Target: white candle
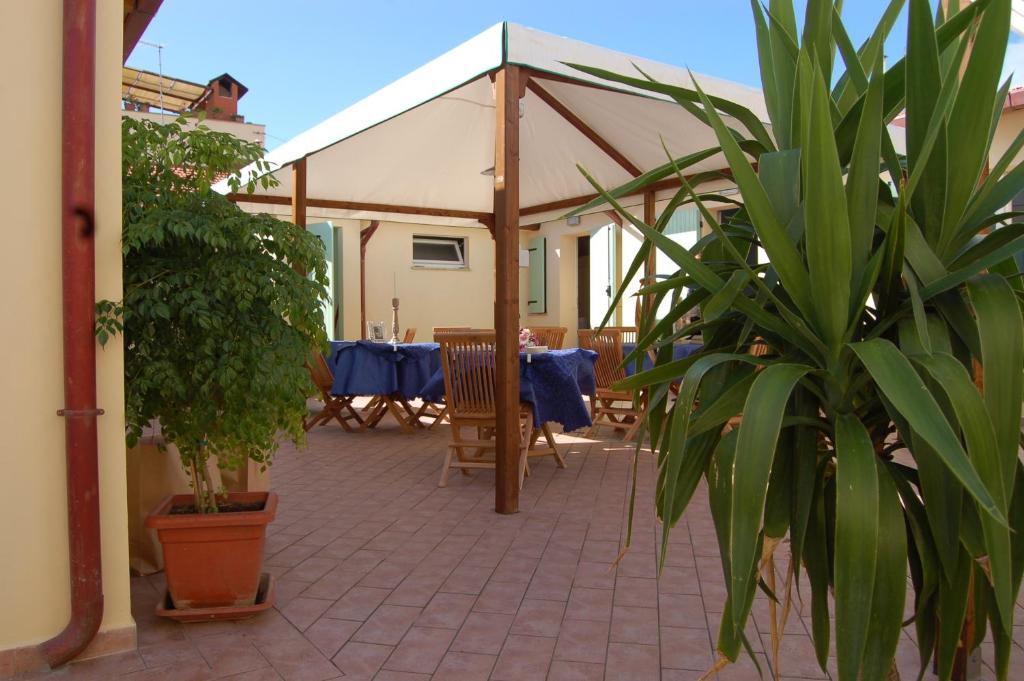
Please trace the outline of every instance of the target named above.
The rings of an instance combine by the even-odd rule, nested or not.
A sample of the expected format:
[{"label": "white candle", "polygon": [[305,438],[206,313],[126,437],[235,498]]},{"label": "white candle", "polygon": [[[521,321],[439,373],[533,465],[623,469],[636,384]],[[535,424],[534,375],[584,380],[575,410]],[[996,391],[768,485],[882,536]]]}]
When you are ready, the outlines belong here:
[{"label": "white candle", "polygon": [[394,292],[393,297],[397,298],[398,297],[397,292],[397,272],[393,272],[394,280]]}]

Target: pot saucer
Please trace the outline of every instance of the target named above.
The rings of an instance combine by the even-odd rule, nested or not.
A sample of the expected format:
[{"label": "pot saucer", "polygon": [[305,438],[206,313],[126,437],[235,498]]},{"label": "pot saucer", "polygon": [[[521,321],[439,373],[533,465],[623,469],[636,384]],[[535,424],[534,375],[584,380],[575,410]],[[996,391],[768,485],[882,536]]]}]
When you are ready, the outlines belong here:
[{"label": "pot saucer", "polygon": [[182,622],[196,622],[220,620],[237,620],[251,617],[273,606],[274,602],[274,577],[269,573],[262,573],[260,579],[258,590],[254,604],[246,606],[225,606],[205,608],[185,609],[175,609],[168,591],[156,609],[156,615]]}]

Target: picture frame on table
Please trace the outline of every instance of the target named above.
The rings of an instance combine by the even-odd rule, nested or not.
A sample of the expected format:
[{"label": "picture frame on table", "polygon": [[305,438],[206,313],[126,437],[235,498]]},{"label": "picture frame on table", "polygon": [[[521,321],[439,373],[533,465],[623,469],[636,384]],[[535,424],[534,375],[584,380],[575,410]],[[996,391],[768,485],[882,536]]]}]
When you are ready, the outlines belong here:
[{"label": "picture frame on table", "polygon": [[367,339],[376,343],[382,343],[386,342],[385,332],[385,323],[382,321],[367,321]]}]

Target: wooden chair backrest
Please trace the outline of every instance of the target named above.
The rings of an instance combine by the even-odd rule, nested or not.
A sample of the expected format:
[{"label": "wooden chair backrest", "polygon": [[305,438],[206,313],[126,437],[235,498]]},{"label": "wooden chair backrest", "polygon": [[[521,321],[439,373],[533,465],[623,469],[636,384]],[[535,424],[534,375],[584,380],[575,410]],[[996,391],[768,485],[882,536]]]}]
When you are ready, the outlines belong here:
[{"label": "wooden chair backrest", "polygon": [[637,343],[638,339],[638,327],[634,326],[610,326],[603,329],[607,331],[618,331],[621,335],[622,343]]},{"label": "wooden chair backrest", "polygon": [[446,403],[453,418],[465,416],[487,417],[496,414],[495,397],[495,347],[496,339],[494,331],[457,331],[435,334],[435,340],[439,343],[445,385]]},{"label": "wooden chair backrest", "polygon": [[410,343],[414,342],[417,330],[414,326],[406,329],[404,334],[403,343]]},{"label": "wooden chair backrest", "polygon": [[622,329],[607,327],[599,332],[592,329],[579,329],[579,340],[581,348],[593,350],[599,354],[595,364],[596,384],[599,389],[610,389],[613,384],[625,377],[625,372],[621,365],[624,357],[623,348],[623,334]]},{"label": "wooden chair backrest", "polygon": [[444,333],[456,332],[469,331],[473,329],[470,327],[432,327],[433,334]]},{"label": "wooden chair backrest", "polygon": [[322,392],[330,393],[333,386],[334,378],[325,358],[322,353],[318,351],[314,351],[307,360],[306,365],[317,388]]},{"label": "wooden chair backrest", "polygon": [[755,357],[762,357],[768,355],[770,351],[769,346],[762,339],[758,338],[751,343],[748,349],[748,354]]},{"label": "wooden chair backrest", "polygon": [[530,328],[537,341],[538,345],[545,346],[551,349],[562,349],[567,329],[566,327],[556,327],[540,326]]}]

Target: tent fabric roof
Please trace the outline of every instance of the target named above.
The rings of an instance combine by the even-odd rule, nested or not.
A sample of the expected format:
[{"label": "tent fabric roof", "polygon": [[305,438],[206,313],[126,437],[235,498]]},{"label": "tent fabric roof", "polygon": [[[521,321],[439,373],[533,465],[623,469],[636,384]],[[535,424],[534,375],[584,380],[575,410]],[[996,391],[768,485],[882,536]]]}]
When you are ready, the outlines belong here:
[{"label": "tent fabric roof", "polygon": [[[280,185],[267,193],[280,199],[291,195],[291,173],[284,169],[298,159],[307,158],[307,194],[313,207],[316,200],[390,205],[486,214],[492,211],[495,113],[494,92],[490,74],[505,63],[525,66],[532,82],[520,104],[521,207],[526,209],[585,195],[594,191],[575,166],[584,166],[598,181],[609,187],[628,181],[632,174],[551,106],[551,99],[578,118],[636,167],[646,171],[666,162],[661,138],[676,157],[715,145],[713,131],[669,99],[623,86],[615,86],[572,69],[564,63],[581,63],[623,73],[636,73],[634,65],[660,81],[692,87],[689,71],[505,22],[491,28],[276,148],[266,156]],[[760,90],[699,74],[695,78],[708,93],[740,102],[767,120]],[[342,208],[333,212],[336,217],[424,222],[455,225],[479,225],[472,217],[398,215],[376,210]],[[549,220],[565,212],[564,206],[549,210],[526,212],[522,224]],[[694,167],[693,171],[720,169],[726,165],[721,157],[713,157]],[[215,188],[227,194],[226,182]]]}]

